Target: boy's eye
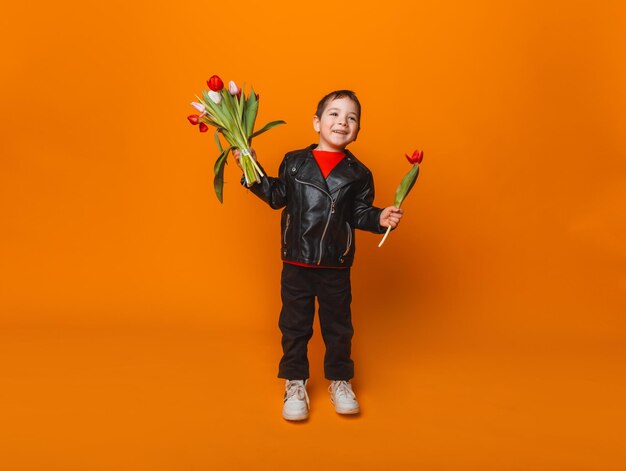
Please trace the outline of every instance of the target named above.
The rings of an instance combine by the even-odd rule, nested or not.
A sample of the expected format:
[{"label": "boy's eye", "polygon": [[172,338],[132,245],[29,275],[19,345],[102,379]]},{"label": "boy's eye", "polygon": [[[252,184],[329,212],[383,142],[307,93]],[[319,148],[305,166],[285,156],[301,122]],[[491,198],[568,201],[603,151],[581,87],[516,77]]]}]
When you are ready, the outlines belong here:
[{"label": "boy's eye", "polygon": [[352,121],[356,121],[356,119],[357,118],[353,117],[348,118],[352,120]]}]

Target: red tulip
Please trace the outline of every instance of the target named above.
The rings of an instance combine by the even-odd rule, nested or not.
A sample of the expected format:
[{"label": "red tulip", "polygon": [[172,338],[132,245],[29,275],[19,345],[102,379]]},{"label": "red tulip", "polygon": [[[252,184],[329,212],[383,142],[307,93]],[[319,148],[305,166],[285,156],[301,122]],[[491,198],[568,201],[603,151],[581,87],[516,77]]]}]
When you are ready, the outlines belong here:
[{"label": "red tulip", "polygon": [[190,115],[187,118],[192,125],[198,125],[199,121],[199,116],[194,114]]},{"label": "red tulip", "polygon": [[407,155],[409,154],[405,154],[406,157],[410,164],[418,164],[422,162],[423,156],[423,151],[421,151],[415,150],[412,155],[412,156]]},{"label": "red tulip", "polygon": [[217,92],[221,91],[224,87],[224,84],[220,77],[216,75],[213,75],[207,82],[208,87],[213,91]]},{"label": "red tulip", "polygon": [[[420,171],[419,163],[423,160],[423,151],[415,150],[411,156],[405,153],[405,155],[410,164],[412,164],[411,168],[403,178],[399,186],[397,187],[395,196],[394,205],[395,207],[399,208],[415,184]],[[381,247],[392,229],[391,225],[389,225],[385,234],[378,246]]]},{"label": "red tulip", "polygon": [[205,123],[200,123],[199,127],[199,131],[201,132],[205,132],[209,129],[207,124]]}]

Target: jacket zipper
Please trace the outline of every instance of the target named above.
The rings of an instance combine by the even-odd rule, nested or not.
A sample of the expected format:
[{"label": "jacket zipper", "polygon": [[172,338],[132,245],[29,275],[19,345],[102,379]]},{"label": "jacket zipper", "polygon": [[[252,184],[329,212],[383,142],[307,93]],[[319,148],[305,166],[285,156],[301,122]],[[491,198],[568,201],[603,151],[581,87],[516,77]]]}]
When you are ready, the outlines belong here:
[{"label": "jacket zipper", "polygon": [[331,202],[331,210],[328,217],[325,227],[320,240],[320,255],[316,265],[320,265],[321,263],[323,252],[323,241],[329,225],[332,215],[335,211],[335,201],[329,193],[323,189],[311,183],[302,181],[296,178],[295,177],[295,181],[307,185],[311,186],[319,190],[325,194],[330,198]]},{"label": "jacket zipper", "polygon": [[345,257],[348,253],[350,251],[352,239],[351,230],[350,226],[348,222],[346,222],[346,223],[348,230],[348,238],[347,247],[344,253],[343,252],[343,257]]},{"label": "jacket zipper", "polygon": [[290,214],[287,214],[286,224],[284,233],[283,238],[283,244],[286,245],[287,243],[286,239],[289,226],[290,222]]}]

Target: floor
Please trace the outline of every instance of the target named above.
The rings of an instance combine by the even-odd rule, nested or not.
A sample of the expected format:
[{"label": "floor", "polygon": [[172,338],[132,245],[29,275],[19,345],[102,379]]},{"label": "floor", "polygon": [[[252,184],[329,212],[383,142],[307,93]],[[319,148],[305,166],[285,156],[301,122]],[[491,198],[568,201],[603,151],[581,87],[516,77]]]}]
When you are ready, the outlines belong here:
[{"label": "floor", "polygon": [[[317,331],[311,343],[310,418],[304,423],[287,423],[280,416],[284,383],[276,377],[278,334],[272,330],[241,333],[254,341],[242,345],[223,335],[228,324],[140,324],[131,325],[7,327],[1,331],[0,356],[3,367],[0,395],[2,470],[157,470],[258,469],[294,466],[298,469],[373,469],[475,470],[622,470],[626,464],[625,433],[626,361],[608,349],[570,356],[566,352],[501,346],[495,352],[493,346],[428,344],[399,354],[393,347],[368,356],[365,348],[355,348],[355,362],[362,373],[352,382],[363,411],[359,417],[337,416],[330,403],[322,370],[323,347]],[[365,331],[359,345],[373,340],[374,332]]]}]

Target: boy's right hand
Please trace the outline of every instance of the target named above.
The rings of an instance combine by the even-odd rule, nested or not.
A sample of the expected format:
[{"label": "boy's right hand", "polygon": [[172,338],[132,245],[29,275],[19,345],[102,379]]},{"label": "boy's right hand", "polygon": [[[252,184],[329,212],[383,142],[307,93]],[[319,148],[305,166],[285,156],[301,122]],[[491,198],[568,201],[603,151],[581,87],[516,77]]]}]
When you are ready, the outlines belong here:
[{"label": "boy's right hand", "polygon": [[[238,167],[242,169],[240,162],[240,152],[239,150],[235,148],[232,152]],[[250,152],[252,156],[252,157],[255,161],[257,160],[256,155],[254,149],[250,148]]]}]

